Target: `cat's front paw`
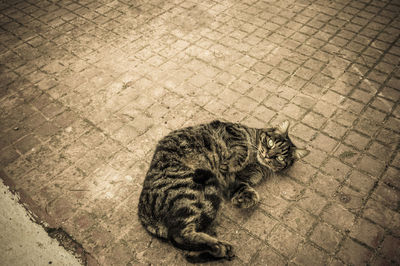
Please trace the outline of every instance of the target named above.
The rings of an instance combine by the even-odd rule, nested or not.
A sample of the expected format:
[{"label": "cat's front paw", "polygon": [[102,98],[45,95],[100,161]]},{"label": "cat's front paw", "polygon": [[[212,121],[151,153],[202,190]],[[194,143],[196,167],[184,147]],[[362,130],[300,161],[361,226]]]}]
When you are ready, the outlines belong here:
[{"label": "cat's front paw", "polygon": [[253,189],[247,189],[245,190],[240,192],[235,195],[234,196],[231,200],[234,206],[238,207],[239,208],[249,208],[253,207],[258,204],[259,200],[260,200],[259,197],[258,193]]},{"label": "cat's front paw", "polygon": [[212,247],[212,252],[211,250],[212,255],[218,258],[224,258],[230,260],[232,260],[234,257],[233,247],[228,243],[223,241],[220,241]]}]

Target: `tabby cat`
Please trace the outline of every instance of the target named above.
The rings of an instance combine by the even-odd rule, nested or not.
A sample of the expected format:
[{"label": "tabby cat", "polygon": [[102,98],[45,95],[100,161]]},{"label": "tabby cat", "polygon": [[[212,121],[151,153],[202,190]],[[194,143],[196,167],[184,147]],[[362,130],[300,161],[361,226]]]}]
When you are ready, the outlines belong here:
[{"label": "tabby cat", "polygon": [[253,187],[270,173],[282,170],[290,166],[294,161],[303,157],[308,154],[308,150],[296,148],[288,136],[289,121],[285,121],[275,128],[257,129],[234,123],[214,121],[210,123],[181,129],[171,132],[158,143],[148,171],[146,175],[139,201],[138,214],[141,222],[148,232],[160,238],[170,241],[174,246],[186,250],[197,251],[195,256],[191,253],[186,254],[187,259],[195,258],[220,259],[232,259],[234,255],[231,245],[205,232],[210,223],[215,219],[222,199],[229,199],[237,208],[249,208],[255,206],[259,201],[259,196]]}]

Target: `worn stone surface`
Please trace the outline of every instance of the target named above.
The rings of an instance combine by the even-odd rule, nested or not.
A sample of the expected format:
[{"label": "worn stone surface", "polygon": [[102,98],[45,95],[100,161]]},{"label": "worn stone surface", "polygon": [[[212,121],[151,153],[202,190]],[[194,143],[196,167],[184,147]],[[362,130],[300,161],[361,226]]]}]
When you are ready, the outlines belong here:
[{"label": "worn stone surface", "polygon": [[32,221],[33,218],[26,211],[23,206],[19,204],[19,198],[11,193],[4,184],[0,180],[0,202],[2,207],[0,210],[0,249],[1,247],[0,259],[3,265],[70,265],[79,266],[83,263],[60,246],[56,239],[52,237],[39,225]]},{"label": "worn stone surface", "polygon": [[311,154],[286,173],[272,178],[259,187],[261,203],[255,212],[240,212],[228,204],[223,206],[217,229],[223,239],[234,244],[237,256],[233,264],[274,265],[399,264],[400,236],[400,147],[400,69],[400,6],[398,1],[256,0],[190,1],[186,0],[114,1],[52,1],[3,1],[0,5],[0,108],[0,159],[2,179],[24,195],[34,213],[54,227],[60,227],[75,239],[93,258],[90,263],[104,265],[149,264],[181,265],[185,263],[181,254],[171,246],[149,236],[137,220],[136,208],[141,187],[156,142],[171,130],[208,121],[217,118],[259,127],[273,125],[285,119],[292,121],[291,133],[295,142],[310,149]]}]

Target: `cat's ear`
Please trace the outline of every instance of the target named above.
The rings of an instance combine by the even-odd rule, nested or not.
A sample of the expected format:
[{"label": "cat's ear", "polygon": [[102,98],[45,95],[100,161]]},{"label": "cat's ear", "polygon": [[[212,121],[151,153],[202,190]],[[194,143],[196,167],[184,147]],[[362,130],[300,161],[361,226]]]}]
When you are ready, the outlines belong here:
[{"label": "cat's ear", "polygon": [[294,158],[297,160],[298,160],[305,157],[306,156],[310,153],[310,151],[305,149],[296,149],[293,154]]},{"label": "cat's ear", "polygon": [[276,127],[277,132],[282,135],[288,135],[288,131],[290,123],[288,120],[286,120],[282,122]]}]

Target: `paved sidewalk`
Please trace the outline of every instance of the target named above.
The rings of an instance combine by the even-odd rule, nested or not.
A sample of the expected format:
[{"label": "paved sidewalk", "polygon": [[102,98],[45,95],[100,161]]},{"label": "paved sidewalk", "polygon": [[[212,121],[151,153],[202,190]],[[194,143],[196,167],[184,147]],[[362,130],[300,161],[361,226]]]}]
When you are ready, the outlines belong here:
[{"label": "paved sidewalk", "polygon": [[220,118],[260,127],[274,125],[285,119],[292,121],[290,132],[297,144],[310,148],[311,154],[284,175],[275,177],[258,187],[262,200],[260,207],[251,212],[240,211],[227,204],[223,206],[217,228],[221,237],[234,245],[237,259],[225,264],[246,265],[395,265],[400,263],[400,3],[396,0],[227,0],[217,1],[159,0],[139,1],[117,0],[54,1],[22,0],[0,2],[0,178],[21,193],[33,212],[52,227],[62,229],[86,249],[88,265],[181,265],[186,263],[181,254],[171,246],[149,236],[139,224],[136,213],[139,193],[156,142],[171,130]]},{"label": "paved sidewalk", "polygon": [[32,218],[26,211],[23,206],[18,203],[19,198],[12,194],[4,184],[0,181],[0,260],[2,265],[25,265],[34,266],[47,265],[51,264],[56,265],[63,265],[78,266],[83,265],[76,258],[60,246],[58,241],[50,237],[42,227],[31,220]]}]

